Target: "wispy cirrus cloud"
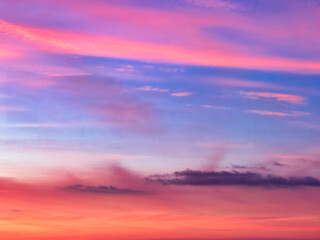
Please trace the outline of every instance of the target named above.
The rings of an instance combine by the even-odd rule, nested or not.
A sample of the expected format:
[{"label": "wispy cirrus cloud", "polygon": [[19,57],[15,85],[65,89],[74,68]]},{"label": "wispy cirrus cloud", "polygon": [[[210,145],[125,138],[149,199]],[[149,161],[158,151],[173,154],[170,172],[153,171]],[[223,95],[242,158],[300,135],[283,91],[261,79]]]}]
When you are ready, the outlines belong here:
[{"label": "wispy cirrus cloud", "polygon": [[170,94],[172,95],[170,96],[179,97],[185,97],[190,96],[194,94],[193,92],[175,92]]},{"label": "wispy cirrus cloud", "polygon": [[195,6],[208,8],[215,9],[219,8],[230,9],[240,9],[240,6],[230,2],[227,0],[185,0],[188,2],[194,5]]},{"label": "wispy cirrus cloud", "polygon": [[303,155],[288,155],[279,154],[275,155],[265,155],[264,157],[277,159],[292,160],[296,160],[307,159],[310,157]]},{"label": "wispy cirrus cloud", "polygon": [[208,81],[212,84],[219,85],[227,87],[231,87],[238,88],[236,87],[243,88],[253,88],[272,89],[278,89],[283,88],[277,84],[268,82],[258,81],[245,80],[241,79],[227,78],[222,78],[224,79],[219,78],[217,79],[212,79]]},{"label": "wispy cirrus cloud", "polygon": [[133,40],[122,36],[106,35],[102,36],[69,31],[70,32],[34,27],[27,27],[1,20],[0,23],[0,32],[15,39],[22,41],[26,44],[30,44],[35,47],[40,51],[55,53],[86,55],[122,58],[148,61],[200,65],[241,68],[283,70],[287,71],[320,72],[320,63],[316,61],[306,61],[272,57],[266,58],[261,58],[253,56],[247,56],[239,54],[235,54],[232,50],[233,47],[228,47],[224,46],[224,50],[216,51],[223,43],[216,44],[208,49],[204,50],[196,50],[191,46],[182,47],[178,44],[165,44]]},{"label": "wispy cirrus cloud", "polygon": [[113,127],[117,126],[119,127],[120,126],[112,122],[21,122],[19,123],[0,123],[0,128],[22,128],[20,129],[27,128],[49,128],[47,129],[53,128],[51,129],[60,128],[82,128],[103,127]]},{"label": "wispy cirrus cloud", "polygon": [[185,106],[187,107],[198,108],[212,110],[231,110],[231,108],[218,105],[204,104],[199,105],[193,104],[186,104]]},{"label": "wispy cirrus cloud", "polygon": [[240,91],[239,94],[246,98],[258,100],[268,99],[277,101],[282,102],[284,102],[292,104],[305,104],[307,99],[301,96],[289,94],[280,93],[262,92],[254,92]]},{"label": "wispy cirrus cloud", "polygon": [[149,86],[142,86],[144,87],[135,88],[135,90],[143,91],[148,92],[159,92],[163,93],[164,92],[168,93],[172,96],[179,97],[184,97],[189,96],[194,94],[194,92],[179,92],[161,88]]},{"label": "wispy cirrus cloud", "polygon": [[246,112],[260,115],[265,116],[270,116],[287,117],[302,117],[310,115],[310,113],[308,112],[299,111],[281,112],[272,111],[262,110],[247,110]]},{"label": "wispy cirrus cloud", "polygon": [[221,106],[211,105],[203,104],[205,105],[200,105],[201,108],[210,109],[214,109],[227,110],[231,108]]},{"label": "wispy cirrus cloud", "polygon": [[144,87],[135,88],[136,90],[150,92],[168,92],[171,90],[167,89],[164,89],[156,87],[148,86],[142,86]]}]

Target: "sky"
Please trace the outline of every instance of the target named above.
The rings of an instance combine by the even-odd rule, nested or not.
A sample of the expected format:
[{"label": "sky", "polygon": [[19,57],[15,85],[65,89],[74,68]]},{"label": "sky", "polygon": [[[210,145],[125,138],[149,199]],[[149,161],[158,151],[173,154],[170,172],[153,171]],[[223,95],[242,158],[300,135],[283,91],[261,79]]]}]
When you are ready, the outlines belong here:
[{"label": "sky", "polygon": [[49,0],[0,0],[0,240],[7,240],[237,240],[315,240],[320,238],[320,1],[314,0]]}]

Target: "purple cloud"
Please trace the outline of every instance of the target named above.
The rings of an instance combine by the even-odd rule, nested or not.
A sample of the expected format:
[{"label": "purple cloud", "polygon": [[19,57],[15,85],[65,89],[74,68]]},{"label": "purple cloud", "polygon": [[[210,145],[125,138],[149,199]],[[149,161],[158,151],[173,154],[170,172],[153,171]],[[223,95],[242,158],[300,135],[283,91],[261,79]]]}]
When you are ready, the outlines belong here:
[{"label": "purple cloud", "polygon": [[245,173],[235,171],[231,172],[225,171],[202,171],[190,170],[188,169],[183,171],[177,171],[172,174],[154,175],[150,176],[146,178],[147,181],[156,182],[160,183],[164,185],[181,185],[204,186],[240,186],[263,187],[294,187],[305,186],[320,187],[320,180],[316,178],[307,176],[308,177],[286,177],[271,175],[263,175],[258,173],[248,172],[243,172]]},{"label": "purple cloud", "polygon": [[68,186],[64,188],[65,190],[77,192],[93,193],[98,194],[143,194],[146,192],[142,191],[129,189],[123,189],[112,186],[96,186],[86,185],[76,184],[74,185]]}]

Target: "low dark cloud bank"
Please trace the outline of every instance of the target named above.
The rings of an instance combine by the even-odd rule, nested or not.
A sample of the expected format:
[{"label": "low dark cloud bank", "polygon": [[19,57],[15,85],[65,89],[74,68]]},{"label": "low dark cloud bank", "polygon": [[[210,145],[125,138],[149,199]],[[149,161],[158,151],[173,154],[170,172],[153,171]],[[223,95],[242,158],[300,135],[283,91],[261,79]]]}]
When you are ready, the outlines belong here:
[{"label": "low dark cloud bank", "polygon": [[94,186],[77,184],[75,185],[73,185],[65,187],[64,189],[69,191],[82,192],[90,193],[103,194],[144,194],[145,192],[137,190],[127,189],[122,189],[111,186]]},{"label": "low dark cloud bank", "polygon": [[147,181],[156,182],[160,183],[164,185],[182,185],[205,186],[242,186],[265,187],[294,187],[305,186],[320,187],[320,180],[313,177],[285,177],[270,175],[263,175],[258,173],[248,172],[243,173],[235,171],[230,172],[224,171],[204,171],[186,170],[184,171],[178,171],[171,174],[155,175],[150,176],[146,178]]},{"label": "low dark cloud bank", "polygon": [[232,169],[239,170],[248,170],[246,171],[255,170],[265,171],[269,171],[271,170],[264,166],[251,167],[239,165],[232,165]]}]

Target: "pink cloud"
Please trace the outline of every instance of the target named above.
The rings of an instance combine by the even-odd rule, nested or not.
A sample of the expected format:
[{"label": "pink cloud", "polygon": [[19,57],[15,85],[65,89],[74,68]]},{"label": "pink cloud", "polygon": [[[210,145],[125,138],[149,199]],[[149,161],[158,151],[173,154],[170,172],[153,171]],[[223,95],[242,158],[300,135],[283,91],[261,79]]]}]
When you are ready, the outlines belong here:
[{"label": "pink cloud", "polygon": [[191,92],[177,92],[175,93],[171,93],[171,96],[180,97],[184,97],[189,96],[195,93]]},{"label": "pink cloud", "polygon": [[216,9],[217,8],[235,9],[240,9],[240,7],[238,5],[230,3],[230,2],[222,0],[185,0],[188,2],[196,6],[210,8]]},{"label": "pink cloud", "polygon": [[209,82],[213,84],[220,85],[230,87],[235,87],[252,88],[256,88],[273,89],[277,89],[282,88],[276,84],[267,82],[253,81],[244,80],[238,79],[213,79]]},{"label": "pink cloud", "polygon": [[145,87],[136,88],[136,90],[143,91],[159,92],[169,92],[169,90],[167,89],[163,89],[150,86],[143,86]]},{"label": "pink cloud", "polygon": [[264,155],[264,157],[271,158],[281,159],[290,160],[298,160],[305,159],[309,158],[309,156],[301,155]]},{"label": "pink cloud", "polygon": [[0,128],[83,128],[88,127],[90,128],[95,127],[104,127],[117,126],[117,124],[112,122],[48,122],[44,123],[8,123],[0,124]]},{"label": "pink cloud", "polygon": [[4,21],[0,21],[0,32],[5,34],[22,40],[27,43],[31,44],[43,51],[63,53],[123,58],[161,62],[169,62],[187,64],[215,66],[242,68],[267,69],[280,70],[299,71],[320,72],[320,63],[315,61],[292,60],[277,58],[261,58],[242,55],[226,51],[218,51],[213,48],[201,48],[183,47],[173,44],[164,44],[136,41],[121,37],[93,35],[81,33],[57,31],[37,28],[27,27],[10,23]]},{"label": "pink cloud", "polygon": [[15,58],[22,57],[24,55],[21,50],[9,44],[6,44],[0,43],[0,50],[1,48],[0,55],[0,59],[7,60],[13,59]]},{"label": "pink cloud", "polygon": [[285,102],[293,104],[305,104],[306,99],[303,97],[296,95],[287,94],[279,93],[261,92],[248,92],[243,91],[239,92],[243,97],[253,99],[264,99],[262,98],[277,100],[275,101]]},{"label": "pink cloud", "polygon": [[289,117],[301,117],[310,115],[310,113],[306,112],[299,111],[283,112],[278,112],[262,110],[248,110],[247,112],[256,114],[260,115],[269,116]]},{"label": "pink cloud", "polygon": [[136,88],[136,90],[150,92],[164,92],[168,93],[172,96],[177,97],[184,97],[189,96],[195,93],[191,92],[171,92],[171,90],[167,89],[165,89],[157,88],[149,86],[143,86],[145,87]]}]

